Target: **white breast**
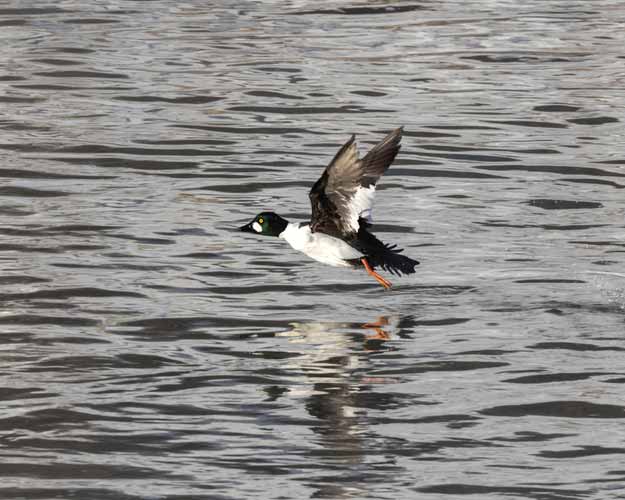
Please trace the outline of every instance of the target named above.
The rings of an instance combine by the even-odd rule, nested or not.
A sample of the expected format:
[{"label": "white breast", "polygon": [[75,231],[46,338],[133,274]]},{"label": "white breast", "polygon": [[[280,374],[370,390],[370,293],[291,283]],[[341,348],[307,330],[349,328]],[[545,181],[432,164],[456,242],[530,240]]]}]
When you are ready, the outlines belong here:
[{"label": "white breast", "polygon": [[309,225],[302,225],[289,223],[286,229],[278,236],[284,239],[295,249],[318,261],[332,266],[343,267],[351,267],[345,260],[361,258],[363,254],[343,241],[325,234],[316,232],[312,233]]}]

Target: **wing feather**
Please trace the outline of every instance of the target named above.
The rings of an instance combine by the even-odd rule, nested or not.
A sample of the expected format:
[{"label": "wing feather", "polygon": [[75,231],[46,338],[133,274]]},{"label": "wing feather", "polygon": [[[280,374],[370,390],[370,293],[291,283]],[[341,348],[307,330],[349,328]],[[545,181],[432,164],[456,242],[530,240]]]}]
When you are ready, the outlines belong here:
[{"label": "wing feather", "polygon": [[344,237],[358,232],[362,219],[366,222],[370,221],[376,183],[390,166],[399,150],[403,127],[400,127],[389,134],[360,160],[354,135],[342,146],[309,193],[312,210],[311,227],[313,231],[323,232],[335,236]]}]

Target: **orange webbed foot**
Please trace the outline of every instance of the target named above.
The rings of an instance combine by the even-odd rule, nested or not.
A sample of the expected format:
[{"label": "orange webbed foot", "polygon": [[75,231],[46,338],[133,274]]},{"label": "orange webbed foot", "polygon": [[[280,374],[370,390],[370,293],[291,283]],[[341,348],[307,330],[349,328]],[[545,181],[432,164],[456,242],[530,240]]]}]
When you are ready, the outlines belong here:
[{"label": "orange webbed foot", "polygon": [[372,276],[387,290],[392,289],[392,283],[388,281],[374,271],[365,257],[362,257],[361,261],[365,268],[368,273]]}]

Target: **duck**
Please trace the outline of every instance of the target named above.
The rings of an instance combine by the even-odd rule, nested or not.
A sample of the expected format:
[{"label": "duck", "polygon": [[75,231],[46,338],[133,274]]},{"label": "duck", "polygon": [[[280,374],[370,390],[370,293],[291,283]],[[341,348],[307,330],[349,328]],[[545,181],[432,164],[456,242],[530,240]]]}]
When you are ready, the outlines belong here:
[{"label": "duck", "polygon": [[330,266],[363,269],[388,291],[393,284],[375,271],[379,268],[397,276],[413,274],[419,262],[400,253],[404,250],[394,245],[383,243],[370,230],[372,223],[372,209],[377,182],[389,168],[400,150],[403,127],[399,127],[391,132],[360,159],[355,134],[341,147],[310,190],[311,218],[309,222],[291,222],[272,211],[264,211],[255,216],[253,220],[239,228],[243,232],[283,239],[294,249],[317,261]]}]

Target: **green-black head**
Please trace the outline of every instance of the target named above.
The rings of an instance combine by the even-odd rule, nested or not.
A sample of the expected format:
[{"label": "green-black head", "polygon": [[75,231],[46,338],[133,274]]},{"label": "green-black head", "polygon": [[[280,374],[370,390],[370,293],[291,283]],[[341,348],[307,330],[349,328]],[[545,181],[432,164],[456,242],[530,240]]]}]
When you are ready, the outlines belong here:
[{"label": "green-black head", "polygon": [[269,236],[279,236],[284,231],[289,222],[273,212],[262,212],[255,217],[251,222],[241,227],[240,230],[244,232],[249,232]]}]

